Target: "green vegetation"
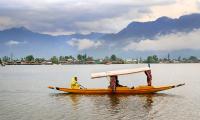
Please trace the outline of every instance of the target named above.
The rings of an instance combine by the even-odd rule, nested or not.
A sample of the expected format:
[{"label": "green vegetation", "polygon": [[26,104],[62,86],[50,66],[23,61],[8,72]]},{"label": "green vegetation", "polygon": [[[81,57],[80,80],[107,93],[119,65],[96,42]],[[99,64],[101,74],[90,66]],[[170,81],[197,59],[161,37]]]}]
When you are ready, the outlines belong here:
[{"label": "green vegetation", "polygon": [[96,58],[96,59],[91,56],[89,56],[86,54],[78,54],[76,57],[76,58],[70,55],[71,56],[54,56],[49,59],[41,58],[34,58],[34,56],[33,55],[29,55],[24,58],[12,60],[11,57],[5,56],[1,58],[0,59],[0,64],[2,64],[2,63],[10,65],[15,64],[37,64],[49,64],[47,65],[54,64],[128,64],[147,63],[200,63],[200,59],[194,56],[191,56],[187,58],[181,58],[181,56],[180,56],[176,59],[171,59],[169,53],[166,58],[160,58],[156,55],[152,55],[147,57],[146,59],[142,59],[141,57],[136,59],[123,59],[113,54],[111,56],[107,56],[104,58],[99,58],[101,59]]},{"label": "green vegetation", "polygon": [[125,62],[126,61],[118,57],[114,54],[113,53],[110,57],[106,56],[103,61],[103,63],[107,63],[118,64],[124,64]]},{"label": "green vegetation", "polygon": [[37,63],[41,63],[45,61],[45,58],[35,58],[35,62]]},{"label": "green vegetation", "polygon": [[34,58],[33,55],[29,55],[25,57],[25,61],[30,62],[34,62]]},{"label": "green vegetation", "polygon": [[74,57],[70,55],[71,56],[61,56],[59,57],[59,61],[71,61],[76,59]]},{"label": "green vegetation", "polygon": [[78,54],[77,56],[77,60],[79,64],[85,64],[91,62],[89,63],[93,62],[94,62],[94,61],[93,57],[89,56],[86,55],[88,54],[82,54],[84,55]]},{"label": "green vegetation", "polygon": [[194,56],[190,56],[189,59],[189,60],[194,61],[198,61],[198,58]]},{"label": "green vegetation", "polygon": [[51,59],[51,62],[54,64],[58,64],[59,62],[57,57],[55,56],[54,55]]},{"label": "green vegetation", "polygon": [[87,55],[85,53],[84,55],[78,54],[77,56],[77,60],[83,63],[85,63],[87,59]]},{"label": "green vegetation", "polygon": [[151,56],[148,56],[146,61],[143,62],[147,63],[159,63],[158,57],[155,55]]},{"label": "green vegetation", "polygon": [[2,61],[7,62],[11,61],[11,58],[7,56],[4,56],[2,59]]},{"label": "green vegetation", "polygon": [[111,54],[110,60],[112,61],[116,61],[117,59],[116,55],[114,53],[112,56]]}]

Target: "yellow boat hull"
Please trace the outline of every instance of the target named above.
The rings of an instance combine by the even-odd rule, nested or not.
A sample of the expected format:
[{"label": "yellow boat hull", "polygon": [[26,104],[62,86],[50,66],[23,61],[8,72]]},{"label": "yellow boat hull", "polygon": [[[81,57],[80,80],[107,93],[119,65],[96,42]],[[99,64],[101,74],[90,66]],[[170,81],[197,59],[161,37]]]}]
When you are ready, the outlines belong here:
[{"label": "yellow boat hull", "polygon": [[49,88],[54,89],[65,92],[79,94],[114,94],[112,93],[119,94],[142,94],[153,93],[161,91],[170,89],[176,87],[178,87],[183,85],[185,84],[181,84],[176,86],[175,85],[167,86],[161,86],[157,87],[151,86],[140,86],[136,87],[133,89],[126,87],[117,87],[115,91],[113,93],[112,89],[108,88],[102,89],[77,89],[65,88],[55,87],[49,86]]}]

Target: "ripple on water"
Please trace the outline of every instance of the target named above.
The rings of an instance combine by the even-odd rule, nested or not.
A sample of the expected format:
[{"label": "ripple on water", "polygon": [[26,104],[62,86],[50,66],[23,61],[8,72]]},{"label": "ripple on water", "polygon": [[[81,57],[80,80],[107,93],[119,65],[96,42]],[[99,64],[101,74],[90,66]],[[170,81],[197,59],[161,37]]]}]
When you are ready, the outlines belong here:
[{"label": "ripple on water", "polygon": [[[158,94],[140,95],[80,95],[61,93],[47,89],[47,85],[65,86],[69,82],[72,75],[77,74],[79,77],[81,83],[89,87],[98,87],[107,86],[106,80],[101,83],[101,80],[94,81],[89,79],[89,73],[95,71],[110,70],[118,68],[130,68],[144,65],[119,65],[103,66],[99,65],[77,66],[24,66],[11,66],[3,68],[0,72],[0,83],[0,120],[22,120],[33,119],[37,120],[41,119],[58,120],[95,120],[107,120],[114,119],[127,120],[131,119],[147,120],[151,119],[158,120],[177,120],[185,120],[192,119],[196,120],[200,118],[200,102],[199,104],[200,96],[200,91],[199,82],[200,77],[199,73],[200,69],[200,64],[180,64],[166,65],[158,64],[160,65],[153,64],[152,66],[154,84],[159,85],[163,85],[171,83],[180,83],[185,82],[186,86],[167,91]],[[146,78],[138,75],[136,76],[120,77],[120,83],[124,84],[128,86],[133,84],[127,83],[132,82],[131,79],[134,79],[134,85],[139,84],[141,79]],[[124,79],[129,79],[128,82]],[[83,81],[87,79],[89,81]]]}]

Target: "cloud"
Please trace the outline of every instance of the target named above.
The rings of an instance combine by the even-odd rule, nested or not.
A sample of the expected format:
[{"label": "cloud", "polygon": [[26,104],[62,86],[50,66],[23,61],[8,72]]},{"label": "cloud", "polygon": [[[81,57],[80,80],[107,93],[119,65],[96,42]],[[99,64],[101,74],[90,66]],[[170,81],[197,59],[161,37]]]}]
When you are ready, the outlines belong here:
[{"label": "cloud", "polygon": [[197,29],[193,31],[188,33],[182,32],[170,34],[162,36],[157,36],[157,38],[153,40],[145,39],[147,40],[141,40],[140,42],[136,42],[130,41],[128,43],[123,49],[126,51],[131,51],[129,50],[138,51],[172,51],[188,49],[195,50],[200,50],[200,41],[199,37],[200,33],[200,29]]},{"label": "cloud", "polygon": [[92,48],[96,48],[102,45],[102,42],[100,41],[95,41],[88,39],[73,39],[75,38],[71,39],[73,40],[67,41],[67,45],[68,44],[73,47],[78,47],[78,49],[79,51]]},{"label": "cloud", "polygon": [[14,21],[13,21],[8,17],[0,16],[0,23],[1,29],[4,29],[9,27],[13,25],[15,25]]},{"label": "cloud", "polygon": [[7,23],[5,19],[1,23],[0,29],[4,29],[5,27],[9,27],[24,26],[34,31],[41,32],[51,33],[55,32],[56,34],[60,33],[81,32],[117,32],[123,28],[132,21],[136,19],[139,19],[150,14],[151,14],[151,7],[156,6],[163,6],[176,3],[176,0],[150,0],[152,1],[146,0],[117,0],[119,1],[113,0],[66,0],[47,0],[43,1],[39,0],[22,0],[18,1],[14,0],[8,0],[4,1],[0,1],[0,17],[5,17],[13,23]]},{"label": "cloud", "polygon": [[5,43],[5,44],[9,46],[17,45],[21,44],[25,44],[27,42],[25,41],[21,42],[19,41],[11,40]]},{"label": "cloud", "polygon": [[196,4],[199,10],[200,10],[200,1],[196,1]]},{"label": "cloud", "polygon": [[138,13],[151,13],[152,12],[150,8],[140,8],[139,10],[138,8]]}]

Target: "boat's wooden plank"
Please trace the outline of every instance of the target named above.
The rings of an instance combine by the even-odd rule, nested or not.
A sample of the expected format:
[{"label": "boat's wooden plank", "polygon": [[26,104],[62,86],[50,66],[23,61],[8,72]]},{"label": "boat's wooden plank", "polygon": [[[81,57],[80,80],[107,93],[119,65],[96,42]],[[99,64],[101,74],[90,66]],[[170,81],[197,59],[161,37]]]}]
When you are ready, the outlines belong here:
[{"label": "boat's wooden plank", "polygon": [[[161,91],[173,88],[173,86],[163,86],[159,87],[147,86],[143,86],[141,87],[137,87],[134,89],[128,88],[128,86],[125,90],[125,88],[120,88],[120,87],[116,89],[115,93],[118,94],[141,94],[152,93]],[[60,88],[56,87],[57,90],[71,93],[82,94],[110,94],[114,93],[111,91],[113,90],[108,88],[102,89],[76,89],[64,88]]]},{"label": "boat's wooden plank", "polygon": [[136,73],[143,72],[147,70],[151,70],[150,69],[149,67],[144,67],[142,68],[129,69],[117,70],[113,71],[101,72],[95,73],[91,73],[91,77],[92,79],[95,78],[105,77],[115,75],[123,75]]}]

